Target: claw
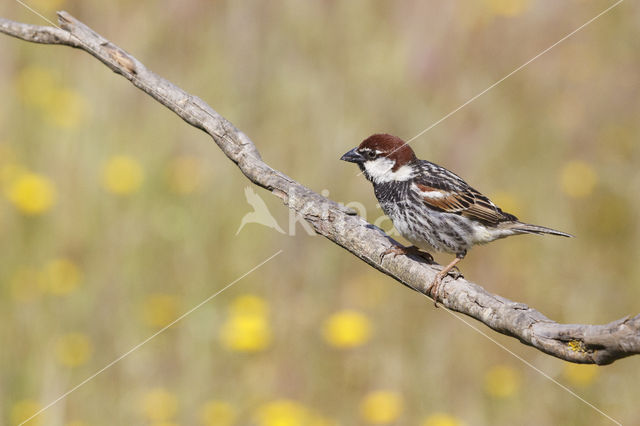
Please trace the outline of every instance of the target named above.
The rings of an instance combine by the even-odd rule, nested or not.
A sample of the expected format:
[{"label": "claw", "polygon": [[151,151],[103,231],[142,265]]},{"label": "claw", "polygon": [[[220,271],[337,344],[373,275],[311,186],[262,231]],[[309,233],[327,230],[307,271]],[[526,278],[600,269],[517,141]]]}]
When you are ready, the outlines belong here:
[{"label": "claw", "polygon": [[447,274],[453,278],[456,279],[460,278],[464,278],[464,276],[460,271],[458,267],[457,266],[452,268],[451,269]]},{"label": "claw", "polygon": [[385,256],[389,255],[387,254],[392,254],[393,256],[394,257],[398,255],[402,255],[407,253],[406,248],[401,246],[394,246],[384,251],[380,256],[380,262],[382,262]]}]

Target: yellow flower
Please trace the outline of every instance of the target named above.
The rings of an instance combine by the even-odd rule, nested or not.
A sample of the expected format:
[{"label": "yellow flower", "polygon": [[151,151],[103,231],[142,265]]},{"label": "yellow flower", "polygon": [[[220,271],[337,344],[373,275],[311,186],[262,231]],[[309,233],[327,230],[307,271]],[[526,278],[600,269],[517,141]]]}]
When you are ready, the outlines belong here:
[{"label": "yellow flower", "polygon": [[491,368],[485,375],[485,390],[490,396],[498,398],[507,398],[513,396],[519,391],[521,379],[519,372],[511,367],[504,365],[499,365]]},{"label": "yellow flower", "polygon": [[261,351],[267,348],[273,339],[268,317],[269,311],[267,302],[258,296],[252,295],[243,295],[234,299],[229,308],[229,315],[227,319],[220,328],[220,339],[222,344],[230,350],[244,352],[254,352]]},{"label": "yellow flower", "polygon": [[204,426],[230,426],[234,424],[236,419],[236,411],[230,403],[218,400],[212,400],[207,402],[201,407],[200,414],[201,424]]},{"label": "yellow flower", "polygon": [[18,176],[9,184],[8,193],[9,200],[25,215],[36,215],[44,213],[51,208],[55,201],[55,188],[52,182],[46,177],[33,173],[25,173]]},{"label": "yellow flower", "polygon": [[200,161],[198,158],[190,156],[181,156],[172,159],[168,166],[167,173],[167,182],[171,190],[180,194],[190,194],[197,190],[201,182],[201,166]]},{"label": "yellow flower", "polygon": [[78,267],[71,261],[67,259],[60,258],[49,261],[44,268],[44,278],[46,286],[49,292],[56,295],[62,295],[67,294],[76,289],[79,284],[82,277],[82,274]]},{"label": "yellow flower", "polygon": [[268,320],[265,316],[246,314],[231,315],[222,326],[220,332],[220,339],[222,344],[230,350],[242,352],[256,352],[264,350],[270,345],[272,338],[272,332]]},{"label": "yellow flower", "polygon": [[402,413],[403,403],[401,396],[397,393],[389,391],[374,391],[365,396],[360,405],[360,414],[363,420],[371,424],[387,424],[395,422]]},{"label": "yellow flower", "polygon": [[[16,402],[13,406],[11,410],[11,420],[13,425],[18,425],[25,421],[38,412],[42,407],[35,401],[27,399]],[[42,416],[37,416],[28,422],[28,426],[36,426],[42,424]]]},{"label": "yellow flower", "polygon": [[63,365],[69,367],[75,367],[85,364],[91,356],[93,351],[93,346],[89,338],[85,334],[79,333],[69,333],[59,337],[56,343],[56,353],[58,362]]},{"label": "yellow flower", "polygon": [[42,275],[34,269],[28,268],[19,268],[11,278],[10,281],[11,292],[14,300],[21,302],[29,302],[34,300],[42,294]]},{"label": "yellow flower", "polygon": [[79,93],[71,89],[60,88],[52,90],[48,104],[43,109],[47,119],[53,124],[59,127],[70,129],[76,127],[84,118],[89,110],[88,105],[84,97]]},{"label": "yellow flower", "polygon": [[457,418],[445,413],[435,413],[430,415],[426,418],[422,424],[422,426],[465,426],[465,423]]},{"label": "yellow flower", "polygon": [[175,320],[178,316],[178,300],[176,296],[167,294],[155,294],[148,297],[144,302],[142,311],[144,321],[148,326],[155,327],[163,327]]},{"label": "yellow flower", "polygon": [[[23,68],[18,77],[18,91],[23,102],[27,105],[36,108],[45,114],[46,118],[53,124],[65,128],[71,128],[76,127],[86,114],[88,106],[83,96],[73,90],[61,86],[53,75],[48,69],[35,66]],[[40,0],[49,3],[55,3],[57,0]]]},{"label": "yellow flower", "polygon": [[524,12],[529,6],[531,0],[485,0],[485,2],[491,11],[497,15],[509,16],[513,16],[518,15]]},{"label": "yellow flower", "polygon": [[301,404],[292,400],[280,399],[262,405],[258,410],[256,418],[256,423],[260,426],[306,426],[309,424],[310,412]]},{"label": "yellow flower", "polygon": [[164,388],[155,388],[147,393],[142,400],[142,407],[144,415],[150,420],[155,421],[169,421],[176,415],[178,407],[178,401],[175,395]]},{"label": "yellow flower", "polygon": [[120,195],[127,195],[136,192],[141,186],[143,179],[143,170],[141,165],[134,159],[128,156],[121,155],[110,158],[105,165],[103,169],[103,184],[106,190],[112,193]]},{"label": "yellow flower", "polygon": [[588,163],[576,160],[566,163],[560,174],[561,186],[564,192],[569,196],[573,198],[583,198],[589,196],[593,191],[598,181],[598,177],[594,169]]},{"label": "yellow flower", "polygon": [[269,314],[267,302],[259,296],[248,294],[236,297],[231,304],[230,309],[230,314],[233,315],[267,316]]},{"label": "yellow flower", "polygon": [[348,348],[360,346],[368,341],[371,335],[371,325],[369,319],[360,312],[348,310],[333,313],[325,322],[323,328],[323,335],[326,342],[333,346],[341,348]]},{"label": "yellow flower", "polygon": [[588,365],[582,364],[566,363],[563,374],[571,384],[576,386],[585,387],[593,383],[599,374],[599,367],[596,365]]}]

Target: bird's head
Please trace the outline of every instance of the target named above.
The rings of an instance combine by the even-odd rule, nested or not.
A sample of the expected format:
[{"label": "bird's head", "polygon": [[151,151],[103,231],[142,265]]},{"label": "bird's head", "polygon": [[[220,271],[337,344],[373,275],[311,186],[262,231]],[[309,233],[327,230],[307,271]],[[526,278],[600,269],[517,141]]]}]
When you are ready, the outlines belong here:
[{"label": "bird's head", "polygon": [[398,137],[387,134],[374,134],[366,139],[357,147],[349,151],[342,156],[341,160],[357,164],[368,179],[374,183],[383,183],[395,181],[405,181],[412,178],[415,174],[413,165],[416,161],[416,157],[414,151],[403,140]]}]

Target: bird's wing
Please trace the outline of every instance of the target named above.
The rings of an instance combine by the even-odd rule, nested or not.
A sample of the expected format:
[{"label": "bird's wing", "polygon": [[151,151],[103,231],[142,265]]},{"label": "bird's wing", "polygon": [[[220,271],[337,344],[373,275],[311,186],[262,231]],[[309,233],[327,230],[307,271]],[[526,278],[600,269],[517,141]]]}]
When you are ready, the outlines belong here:
[{"label": "bird's wing", "polygon": [[514,216],[504,212],[488,198],[470,186],[454,173],[432,163],[424,162],[423,166],[424,170],[414,182],[414,189],[422,201],[429,206],[437,210],[460,215],[486,223],[495,224],[505,221],[514,221],[518,219]]}]

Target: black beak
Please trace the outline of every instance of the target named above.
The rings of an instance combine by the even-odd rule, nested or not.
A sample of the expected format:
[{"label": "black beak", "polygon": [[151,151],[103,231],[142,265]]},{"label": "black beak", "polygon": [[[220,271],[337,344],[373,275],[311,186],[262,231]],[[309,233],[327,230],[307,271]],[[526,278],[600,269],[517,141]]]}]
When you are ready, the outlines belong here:
[{"label": "black beak", "polygon": [[365,161],[365,158],[357,151],[357,147],[356,147],[344,154],[340,159],[341,160],[345,161],[359,164]]}]

